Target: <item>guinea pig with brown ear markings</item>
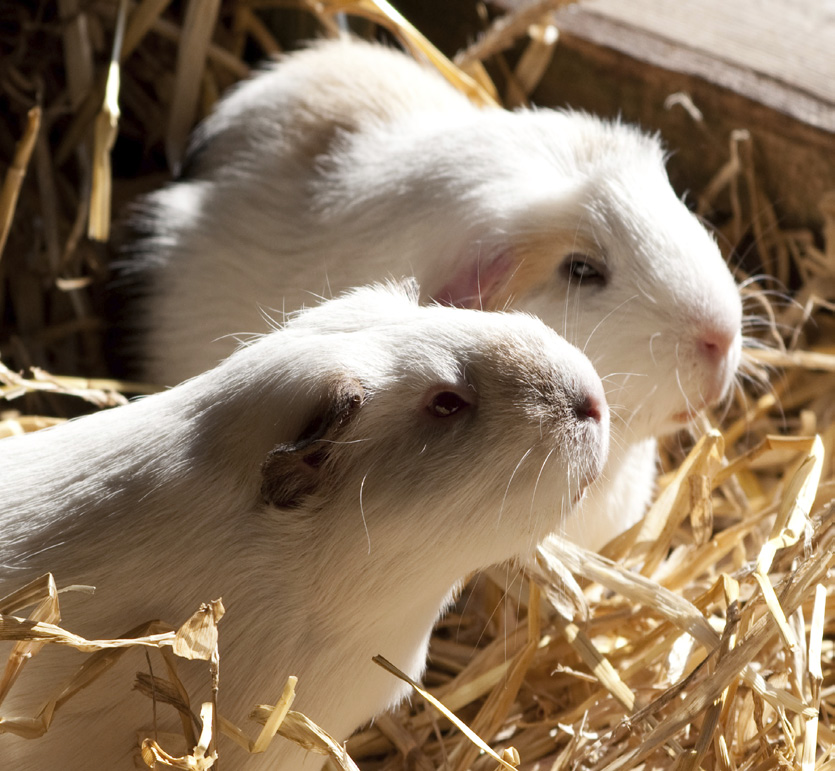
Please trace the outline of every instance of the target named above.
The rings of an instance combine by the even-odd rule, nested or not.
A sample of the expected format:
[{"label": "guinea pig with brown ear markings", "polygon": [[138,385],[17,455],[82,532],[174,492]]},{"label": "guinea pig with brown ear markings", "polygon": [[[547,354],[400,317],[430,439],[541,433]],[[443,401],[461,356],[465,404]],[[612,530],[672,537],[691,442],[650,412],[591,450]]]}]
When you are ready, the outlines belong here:
[{"label": "guinea pig with brown ear markings", "polygon": [[400,53],[376,45],[346,40],[316,44],[265,69],[234,89],[197,131],[181,179],[144,199],[130,222],[142,236],[129,247],[134,256],[122,269],[121,282],[138,297],[128,308],[125,325],[142,378],[170,385],[210,367],[234,346],[234,335],[263,329],[265,309],[297,309],[314,293],[324,294],[392,275],[416,274],[423,298],[477,309],[516,308],[533,312],[587,353],[605,382],[613,413],[613,448],[606,471],[566,529],[568,536],[595,549],[641,518],[654,487],[656,437],[680,430],[699,410],[729,394],[740,362],[742,309],[737,287],[712,237],[680,201],[668,182],[660,142],[635,128],[570,111],[478,109],[434,72]]},{"label": "guinea pig with brown ear markings", "polygon": [[[94,596],[63,595],[64,623],[74,632],[95,640],[117,636],[154,617],[181,624],[201,603],[222,596],[227,611],[220,626],[220,714],[245,728],[248,711],[258,703],[275,703],[289,674],[299,677],[295,706],[338,739],[405,697],[405,686],[370,660],[380,653],[414,678],[423,673],[431,628],[465,575],[501,560],[528,555],[567,516],[606,464],[609,416],[601,382],[585,355],[531,315],[418,305],[416,286],[406,285],[360,289],[296,315],[283,328],[242,348],[217,367],[165,392],[30,435],[0,440],[0,575],[9,587],[51,570],[59,584],[96,585]],[[128,654],[108,674],[60,708],[46,736],[35,741],[0,734],[4,767],[25,771],[133,768],[137,734],[153,736],[152,700],[130,689],[136,669],[145,669],[144,657]],[[77,652],[46,647],[31,661],[3,708],[4,714],[33,715],[83,659]],[[304,752],[278,738],[264,755],[247,755],[221,738],[220,755],[236,770],[299,771]],[[206,663],[179,662],[187,683],[206,683]],[[156,705],[158,731],[178,731],[175,710]]]}]

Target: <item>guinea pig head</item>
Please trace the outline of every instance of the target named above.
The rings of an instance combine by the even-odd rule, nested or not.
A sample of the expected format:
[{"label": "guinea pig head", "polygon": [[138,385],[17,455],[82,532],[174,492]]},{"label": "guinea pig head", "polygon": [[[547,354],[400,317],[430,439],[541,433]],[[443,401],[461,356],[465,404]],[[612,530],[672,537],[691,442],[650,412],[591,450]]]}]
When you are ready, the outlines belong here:
[{"label": "guinea pig head", "polygon": [[627,126],[608,124],[588,116],[543,112],[532,117],[543,132],[551,122],[554,137],[573,132],[569,153],[553,148],[539,156],[537,165],[519,163],[495,184],[506,190],[527,190],[527,196],[505,201],[504,210],[490,216],[501,225],[474,243],[460,261],[460,270],[439,290],[441,300],[473,307],[494,308],[509,305],[535,313],[587,354],[604,380],[617,428],[632,440],[671,433],[690,421],[701,409],[722,399],[731,389],[741,357],[742,308],[739,292],[712,236],[676,196],[666,175],[659,141]]},{"label": "guinea pig head", "polygon": [[524,314],[487,314],[468,310],[411,305],[408,323],[385,323],[338,335],[340,365],[324,400],[316,406],[296,440],[278,445],[263,464],[261,493],[266,504],[312,518],[346,549],[395,552],[430,554],[452,548],[446,558],[457,574],[526,552],[561,523],[602,468],[608,452],[608,412],[602,384],[586,357],[539,321]]},{"label": "guinea pig head", "polygon": [[[660,166],[654,175],[646,174],[637,182],[612,175],[600,180],[586,206],[587,246],[563,259],[559,269],[566,280],[566,326],[572,339],[581,340],[586,352],[605,371],[610,401],[624,406],[623,416],[630,431],[639,437],[671,433],[691,421],[704,407],[717,403],[730,393],[741,358],[742,334],[742,306],[738,288],[715,243],[696,217],[675,197]],[[597,307],[597,320],[593,322],[577,309],[588,306]]]}]

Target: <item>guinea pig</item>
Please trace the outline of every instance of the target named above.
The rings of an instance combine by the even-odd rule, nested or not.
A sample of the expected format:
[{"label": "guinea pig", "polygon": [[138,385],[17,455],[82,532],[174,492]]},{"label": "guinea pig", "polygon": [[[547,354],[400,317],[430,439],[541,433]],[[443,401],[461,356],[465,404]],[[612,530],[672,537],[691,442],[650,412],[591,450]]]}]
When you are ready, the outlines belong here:
[{"label": "guinea pig", "polygon": [[210,367],[235,344],[231,335],[261,331],[270,309],[298,309],[310,296],[399,275],[416,275],[423,299],[485,310],[510,307],[531,311],[587,353],[607,386],[615,440],[607,469],[576,516],[566,522],[566,536],[594,550],[641,518],[652,493],[655,475],[655,438],[681,429],[703,408],[729,393],[740,362],[742,307],[737,287],[712,237],[677,197],[668,182],[660,141],[630,126],[571,111],[480,109],[431,70],[397,51],[355,40],[322,42],[273,64],[232,90],[196,132],[180,180],[146,198],[134,212],[130,227],[139,234],[119,279],[136,297],[127,307],[125,326],[141,378],[170,385]]},{"label": "guinea pig", "polygon": [[[17,585],[50,570],[60,584],[96,585],[93,597],[69,594],[61,597],[66,626],[87,638],[115,637],[153,617],[180,624],[204,602],[222,596],[227,610],[219,628],[221,660],[219,713],[242,726],[254,704],[275,702],[288,675],[299,677],[295,706],[339,739],[404,697],[404,685],[370,660],[380,653],[416,679],[423,672],[431,628],[464,576],[498,561],[527,555],[570,511],[606,463],[609,419],[602,383],[585,355],[528,313],[494,313],[420,304],[413,284],[360,289],[296,315],[284,327],[241,348],[219,366],[170,390],[33,434],[0,441],[0,577]],[[127,655],[107,675],[62,707],[45,736],[36,740],[0,735],[4,767],[27,771],[132,768],[138,728],[152,736],[152,700],[130,690],[134,670],[144,668],[144,658]],[[2,709],[5,714],[31,714],[82,661],[79,653],[45,647],[31,663]],[[238,770],[298,771],[304,752],[279,738],[264,755],[245,756],[221,739],[220,752]],[[166,706],[156,706],[159,730],[173,730]],[[197,673],[206,681],[206,664],[198,662]]]}]

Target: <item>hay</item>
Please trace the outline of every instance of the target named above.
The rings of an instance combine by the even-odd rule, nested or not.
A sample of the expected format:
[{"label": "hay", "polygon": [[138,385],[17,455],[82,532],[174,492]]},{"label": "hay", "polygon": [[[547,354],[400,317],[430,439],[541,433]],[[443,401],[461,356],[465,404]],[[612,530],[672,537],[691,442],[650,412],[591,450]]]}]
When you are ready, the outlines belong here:
[{"label": "hay", "polygon": [[[630,768],[720,771],[835,770],[835,620],[830,572],[835,553],[835,520],[832,516],[835,368],[835,193],[822,201],[823,233],[782,229],[774,207],[759,186],[751,134],[741,129],[729,137],[728,161],[698,198],[698,212],[716,221],[725,253],[771,277],[753,280],[739,267],[752,341],[746,353],[748,382],[723,414],[709,414],[691,438],[676,437],[663,448],[660,493],[643,523],[608,546],[604,558],[560,542],[540,551],[535,566],[495,568],[476,579],[433,637],[425,686],[409,704],[356,734],[344,748],[292,708],[295,680],[252,716],[263,728],[233,726],[208,702],[196,714],[177,675],[176,653],[205,657],[215,694],[223,638],[219,606],[206,606],[180,628],[141,625],[115,641],[84,640],[57,626],[59,590],[47,576],[0,599],[0,638],[17,640],[0,684],[0,702],[43,644],[63,644],[96,651],[36,716],[4,716],[0,729],[40,736],[64,704],[130,647],[143,646],[162,658],[167,676],[140,671],[135,686],[161,709],[178,709],[189,755],[171,756],[164,737],[142,744],[145,761],[176,768],[211,768],[220,734],[250,751],[262,751],[279,734],[327,757],[336,769],[492,769],[511,767],[608,771]],[[348,0],[301,3],[213,1],[210,8],[192,0],[179,18],[168,0],[130,2],[122,44],[113,44],[120,11],[116,3],[64,1],[58,14],[36,4],[9,4],[1,13],[16,35],[0,70],[9,124],[0,134],[0,153],[8,160],[0,202],[0,318],[6,319],[0,344],[0,397],[21,399],[0,416],[0,437],[39,429],[77,411],[57,395],[106,407],[147,388],[109,379],[103,356],[102,290],[108,257],[83,233],[107,237],[111,189],[114,209],[137,192],[159,185],[162,155],[177,164],[187,132],[223,89],[248,73],[251,63],[287,44],[268,6],[295,5],[300,27],[333,33],[334,13],[349,6]],[[550,12],[561,0],[541,1],[491,25],[487,34],[457,58],[462,74],[385,3],[349,3],[362,16],[386,23],[414,54],[426,56],[475,99],[488,104],[498,93],[482,64],[487,55],[504,77],[505,104],[525,104],[559,42]],[[119,112],[112,98],[116,73],[120,81],[120,140],[146,153],[127,179],[124,148],[115,147],[116,179],[110,173],[110,131]],[[521,34],[529,34],[515,69],[500,54]],[[18,374],[34,362],[64,376]],[[773,385],[764,392],[756,386],[768,371]]]}]

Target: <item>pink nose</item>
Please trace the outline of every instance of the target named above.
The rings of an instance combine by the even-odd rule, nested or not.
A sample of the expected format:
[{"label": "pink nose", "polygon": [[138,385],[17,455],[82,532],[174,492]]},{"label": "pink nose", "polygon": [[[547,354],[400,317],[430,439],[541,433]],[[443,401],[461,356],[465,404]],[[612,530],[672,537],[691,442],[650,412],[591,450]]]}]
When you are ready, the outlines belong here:
[{"label": "pink nose", "polygon": [[574,405],[574,412],[579,420],[590,420],[599,423],[602,418],[602,413],[604,409],[599,399],[592,395],[588,394]]},{"label": "pink nose", "polygon": [[728,354],[735,340],[735,332],[729,330],[716,327],[704,329],[697,339],[697,345],[699,350],[706,359],[714,365],[720,363]]}]

